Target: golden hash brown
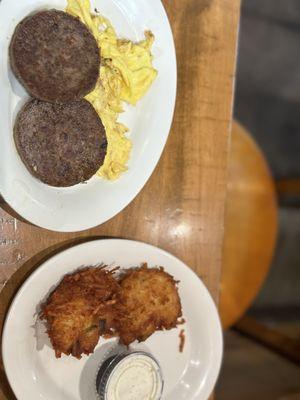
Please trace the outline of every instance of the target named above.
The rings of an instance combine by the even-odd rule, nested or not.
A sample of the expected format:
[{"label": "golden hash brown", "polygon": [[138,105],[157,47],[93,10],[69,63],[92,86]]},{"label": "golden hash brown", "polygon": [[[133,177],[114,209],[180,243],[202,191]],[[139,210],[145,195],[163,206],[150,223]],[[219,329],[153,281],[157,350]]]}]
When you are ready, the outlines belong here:
[{"label": "golden hash brown", "polygon": [[[40,318],[47,320],[48,332],[53,347],[55,351],[56,357],[60,357],[62,353],[80,358],[82,354],[88,354],[92,353],[99,340],[100,335],[109,331],[109,326],[104,322],[111,320],[115,295],[119,290],[119,285],[112,273],[101,267],[96,268],[92,267],[88,267],[80,270],[70,275],[66,275],[58,286],[51,294],[42,308]],[[100,329],[101,323],[104,328]]]},{"label": "golden hash brown", "polygon": [[177,283],[172,276],[167,273],[161,268],[154,268],[148,269],[146,263],[143,267],[129,270],[120,282],[121,290],[117,296],[117,302],[115,306],[116,314],[115,327],[122,342],[127,346],[135,340],[144,341],[157,330],[168,329],[176,327],[179,318],[182,316],[181,305],[177,287]]},{"label": "golden hash brown", "polygon": [[170,329],[175,327],[181,323],[179,319],[182,315],[181,306],[176,280],[161,268],[148,268],[146,264],[139,268],[134,268],[129,270],[117,281],[114,276],[114,271],[109,271],[103,267],[96,268],[92,267],[85,268],[64,277],[61,282],[48,298],[41,310],[40,318],[47,320],[48,334],[57,357],[61,357],[62,353],[80,358],[82,354],[91,354],[99,341],[99,337],[119,336],[121,341],[127,346],[135,340],[144,341],[157,330]]}]

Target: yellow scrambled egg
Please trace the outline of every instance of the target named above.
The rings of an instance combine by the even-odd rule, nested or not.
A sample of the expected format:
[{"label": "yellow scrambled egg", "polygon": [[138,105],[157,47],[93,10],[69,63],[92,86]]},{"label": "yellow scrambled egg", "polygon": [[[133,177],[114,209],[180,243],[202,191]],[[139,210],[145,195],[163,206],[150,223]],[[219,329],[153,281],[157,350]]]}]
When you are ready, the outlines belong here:
[{"label": "yellow scrambled egg", "polygon": [[122,172],[126,171],[131,149],[131,142],[125,135],[128,130],[126,126],[118,122],[118,116],[123,110],[122,101],[135,105],[147,91],[157,75],[157,71],[153,68],[151,50],[154,39],[153,34],[149,31],[145,33],[145,39],[137,44],[128,40],[118,39],[115,31],[109,20],[100,15],[93,15],[90,11],[90,0],[68,0],[66,11],[72,15],[79,18],[92,32],[101,50],[101,59],[100,76],[95,88],[86,98],[94,107],[99,115],[106,129],[108,144],[107,154],[103,165],[98,172],[99,176],[112,180],[117,179]]}]

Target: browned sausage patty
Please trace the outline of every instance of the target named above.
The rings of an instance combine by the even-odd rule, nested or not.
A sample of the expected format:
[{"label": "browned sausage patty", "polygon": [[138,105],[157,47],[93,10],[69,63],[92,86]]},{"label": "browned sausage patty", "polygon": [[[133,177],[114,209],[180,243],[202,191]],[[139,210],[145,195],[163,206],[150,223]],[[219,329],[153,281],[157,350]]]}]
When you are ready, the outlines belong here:
[{"label": "browned sausage patty", "polygon": [[62,11],[53,10],[39,12],[25,18],[16,28],[10,44],[10,59],[12,68],[16,76],[32,96],[41,100],[52,102],[65,102],[77,100],[89,93],[94,88],[99,75],[100,61],[100,51],[95,39],[86,26],[78,19]]},{"label": "browned sausage patty", "polygon": [[93,176],[103,163],[106,154],[107,144],[105,130],[101,121],[91,104],[84,99],[66,104],[55,104],[43,102],[36,100],[31,100],[22,108],[17,117],[14,129],[14,137],[17,149],[21,158],[29,171],[36,177],[45,183],[52,186],[63,187],[71,186],[87,180]]}]

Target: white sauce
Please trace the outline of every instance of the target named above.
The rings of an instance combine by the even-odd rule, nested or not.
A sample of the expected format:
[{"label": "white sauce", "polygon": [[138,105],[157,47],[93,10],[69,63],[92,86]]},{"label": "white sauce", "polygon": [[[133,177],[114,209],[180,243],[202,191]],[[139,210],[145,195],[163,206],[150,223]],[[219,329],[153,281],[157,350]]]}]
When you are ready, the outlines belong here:
[{"label": "white sauce", "polygon": [[108,400],[159,400],[160,398],[162,387],[162,381],[159,369],[159,367],[154,360],[146,355],[134,354],[126,358],[119,363],[113,371],[110,377],[107,385],[106,398]]}]

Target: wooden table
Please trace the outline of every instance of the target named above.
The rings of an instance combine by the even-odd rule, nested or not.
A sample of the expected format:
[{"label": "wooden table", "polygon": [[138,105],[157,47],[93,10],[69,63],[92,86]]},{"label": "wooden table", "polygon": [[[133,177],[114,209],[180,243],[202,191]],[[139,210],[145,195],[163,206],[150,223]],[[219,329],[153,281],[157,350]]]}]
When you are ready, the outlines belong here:
[{"label": "wooden table", "polygon": [[[227,160],[230,136],[236,56],[237,36],[240,0],[163,0],[171,21],[176,43],[178,62],[178,96],[174,121],[168,142],[160,162],[148,183],[139,195],[124,211],[102,226],[80,233],[65,234],[52,232],[38,228],[18,219],[5,203],[1,200],[0,219],[0,282],[2,289],[0,296],[0,322],[2,326],[5,313],[14,293],[26,276],[46,258],[65,247],[92,237],[117,237],[141,240],[160,247],[176,255],[193,268],[202,278],[216,301],[218,297],[222,256],[222,245],[224,225],[224,210],[226,191]],[[14,397],[9,388],[1,364],[0,387],[0,399],[13,399]]]}]

